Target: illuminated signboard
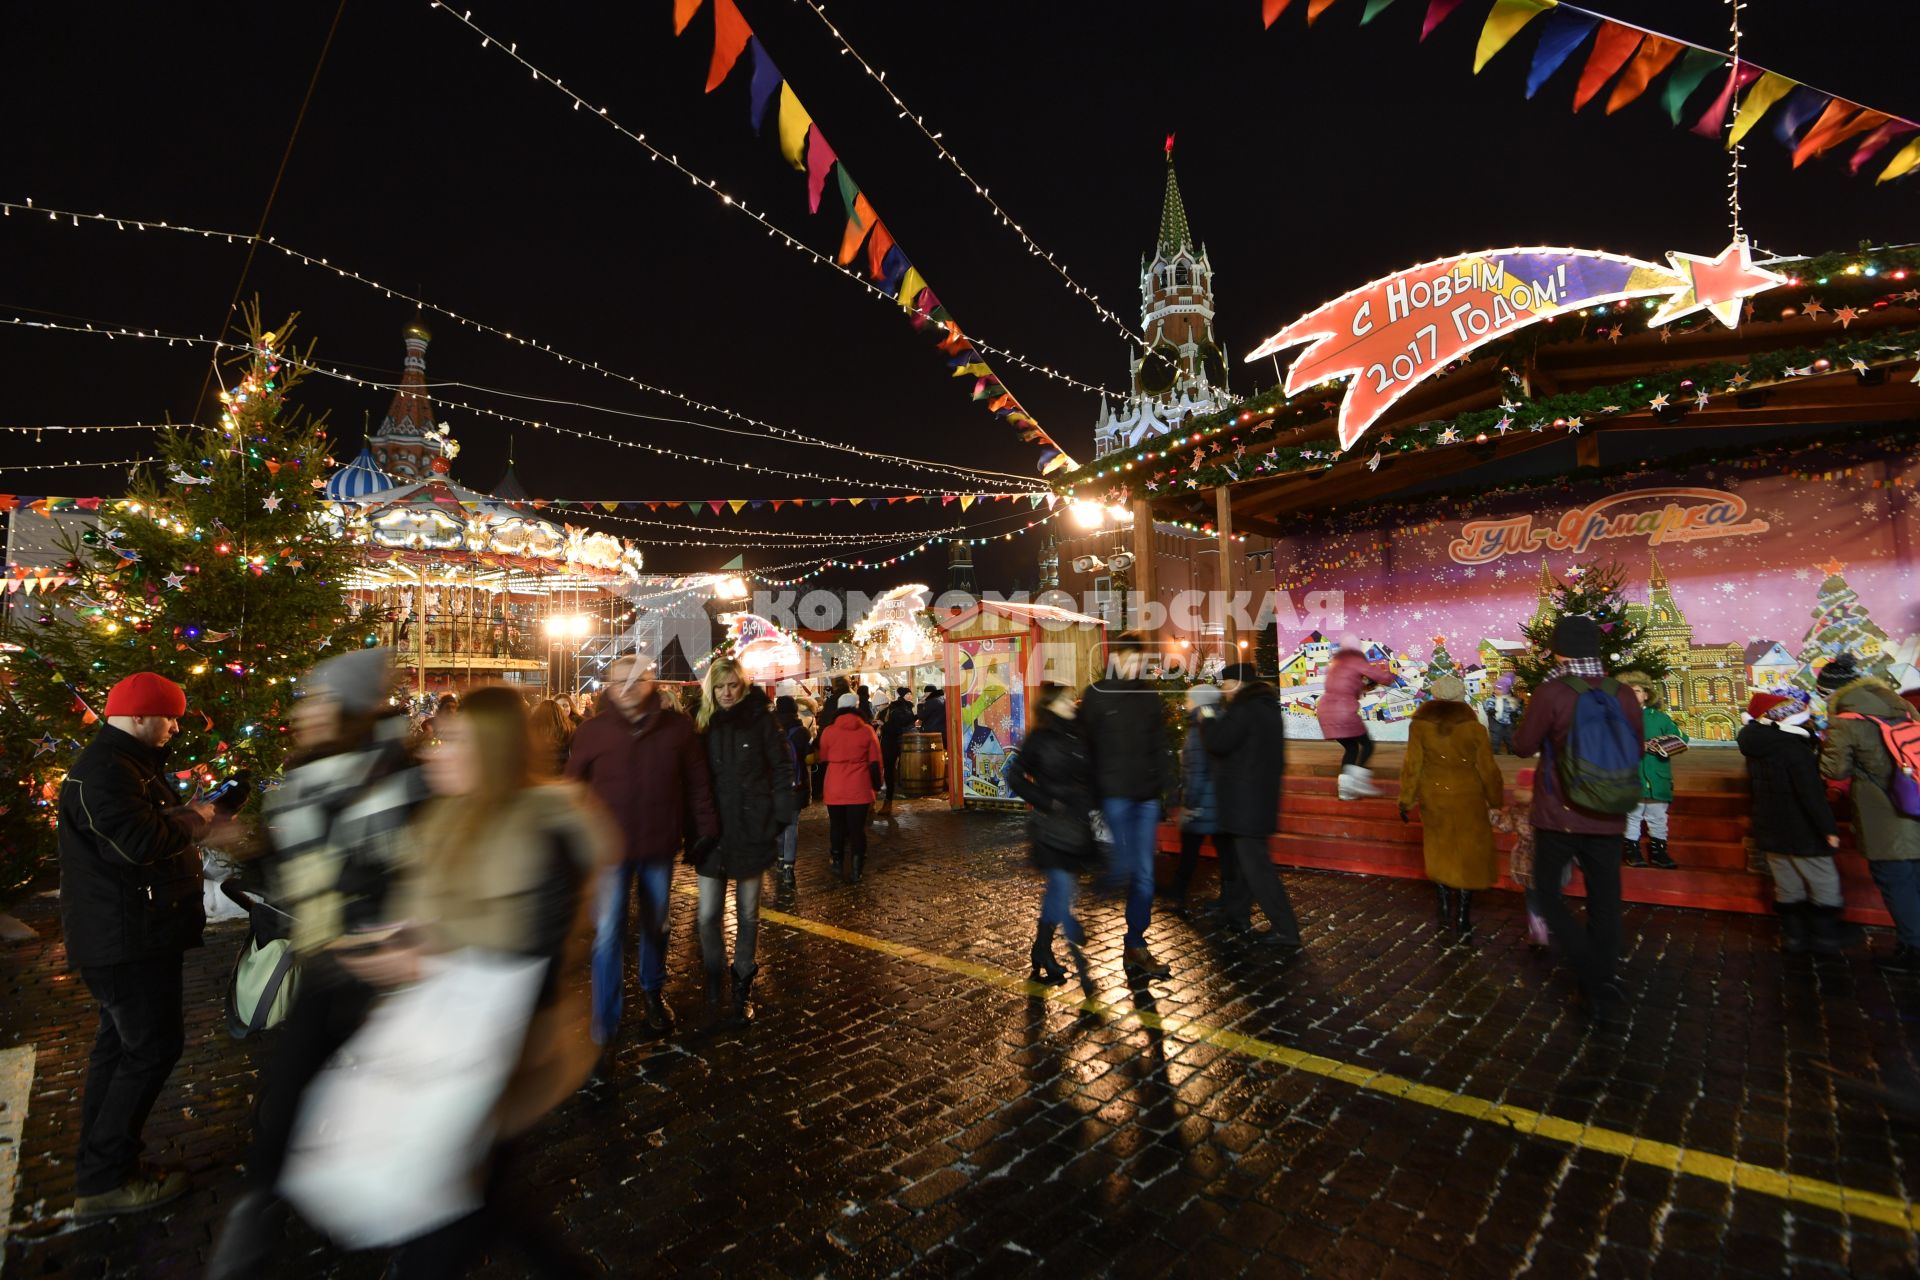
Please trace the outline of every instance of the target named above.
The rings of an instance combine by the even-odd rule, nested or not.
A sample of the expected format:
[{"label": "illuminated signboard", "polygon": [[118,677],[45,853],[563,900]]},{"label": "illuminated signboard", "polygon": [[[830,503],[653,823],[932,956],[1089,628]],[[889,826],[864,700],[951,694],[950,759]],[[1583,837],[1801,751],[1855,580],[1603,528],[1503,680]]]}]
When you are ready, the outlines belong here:
[{"label": "illuminated signboard", "polygon": [[1334,378],[1351,377],[1338,418],[1341,449],[1351,448],[1373,422],[1421,382],[1478,347],[1567,310],[1638,298],[1665,297],[1648,324],[1657,325],[1706,309],[1728,327],[1737,326],[1742,299],[1788,281],[1785,277],[1753,266],[1747,244],[1739,240],[1713,259],[1671,251],[1668,266],[1599,251],[1545,247],[1501,249],[1458,255],[1417,266],[1373,282],[1329,302],[1281,330],[1245,358],[1252,361],[1300,344],[1310,344],[1289,369],[1285,390],[1289,397]]}]

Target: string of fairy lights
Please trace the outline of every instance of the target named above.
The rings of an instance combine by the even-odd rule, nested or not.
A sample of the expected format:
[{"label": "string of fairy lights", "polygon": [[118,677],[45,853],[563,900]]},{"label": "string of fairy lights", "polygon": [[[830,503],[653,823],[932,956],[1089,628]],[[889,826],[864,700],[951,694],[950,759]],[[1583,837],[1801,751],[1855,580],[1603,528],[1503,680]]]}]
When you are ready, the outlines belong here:
[{"label": "string of fairy lights", "polygon": [[[693,419],[659,416],[588,405],[582,407],[729,434],[756,436],[765,433],[797,445],[831,450],[937,474],[1005,476],[1031,485],[1031,478],[862,448],[783,427],[672,390],[563,351],[552,344],[478,320],[443,305],[393,287],[323,257],[312,256],[267,237],[101,213],[90,214],[38,205],[31,199],[20,202],[0,200],[0,216],[43,213],[48,221],[73,228],[109,224],[120,230],[161,231],[270,249],[301,265],[323,269],[373,289],[389,299],[402,301],[458,324],[537,351],[569,367],[628,384],[634,388],[680,402],[700,412],[716,414],[740,425],[729,427]],[[495,389],[484,389],[503,396],[516,394]],[[551,401],[571,405],[579,402]]]},{"label": "string of fairy lights", "polygon": [[839,44],[843,55],[851,57],[862,70],[890,99],[898,110],[900,118],[907,120],[933,144],[940,157],[969,184],[975,195],[988,205],[1000,222],[1018,236],[1030,254],[1042,260],[1058,274],[1072,292],[1089,302],[1100,316],[1115,327],[1134,344],[1144,346],[1146,341],[1123,319],[1105,306],[1096,294],[1078,282],[1055,256],[1041,248],[1026,231],[991,195],[989,188],[969,173],[943,141],[942,133],[928,128],[923,116],[910,108],[887,82],[885,72],[878,70],[854,49],[818,0],[804,0]]},{"label": "string of fairy lights", "polygon": [[770,586],[796,586],[831,571],[869,571],[890,568],[915,558],[938,544],[976,546],[998,541],[1009,541],[1060,518],[1065,508],[1026,522],[1018,528],[994,534],[949,538],[943,537],[926,539],[908,550],[893,556],[870,560],[863,558],[848,560],[833,558],[817,562],[811,570],[785,579],[769,576],[791,566],[775,566],[754,570],[748,575]]},{"label": "string of fairy lights", "polygon": [[[927,488],[839,475],[798,471],[734,459],[716,458],[659,445],[523,417],[463,401],[436,396],[440,404],[529,429],[547,431],[693,463],[795,479],[822,482],[874,490],[903,491],[927,495],[943,495],[953,490]],[[208,346],[217,351],[249,351],[247,345],[200,335],[171,334],[160,331],[110,327],[93,323],[77,324],[13,316],[0,318],[0,323],[28,328],[105,337],[164,341],[171,345]],[[283,353],[279,357],[303,371],[343,381],[357,387],[391,392],[402,389],[402,384],[364,377],[333,367],[299,359]],[[996,493],[981,491],[978,496],[1006,496],[1011,490]],[[1017,491],[1021,496],[1040,491],[1030,486]]]},{"label": "string of fairy lights", "polygon": [[168,424],[146,423],[77,426],[48,424],[44,425],[0,425],[0,434],[33,435],[37,442],[50,433],[56,436],[124,431],[145,431],[166,430]]},{"label": "string of fairy lights", "polygon": [[16,464],[0,465],[0,473],[14,473],[77,468],[129,468],[164,461],[159,456],[105,461],[73,460],[27,464]]},{"label": "string of fairy lights", "polygon": [[[495,48],[526,70],[537,83],[545,83],[570,101],[575,111],[584,109],[645,151],[652,160],[664,164],[688,179],[695,188],[711,192],[725,207],[741,213],[763,227],[770,236],[811,261],[849,279],[870,296],[897,307],[897,299],[852,270],[782,229],[771,219],[718,187],[717,183],[682,163],[678,156],[661,148],[611,115],[606,107],[595,105],[517,52],[517,42],[502,40],[474,22],[470,11],[456,11],[440,0],[429,0],[430,8],[446,12],[481,38],[482,49]],[[1103,387],[1084,382],[1045,364],[983,341],[970,331],[965,336],[974,347],[1003,358],[1029,371],[1098,395],[1116,394]],[[934,321],[943,331],[953,332],[949,322]]]}]

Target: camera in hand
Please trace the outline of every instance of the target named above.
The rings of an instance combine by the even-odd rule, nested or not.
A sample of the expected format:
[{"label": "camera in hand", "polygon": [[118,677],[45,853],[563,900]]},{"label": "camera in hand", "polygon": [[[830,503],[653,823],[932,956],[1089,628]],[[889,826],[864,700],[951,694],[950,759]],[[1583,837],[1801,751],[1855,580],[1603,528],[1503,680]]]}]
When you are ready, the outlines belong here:
[{"label": "camera in hand", "polygon": [[236,813],[246,802],[251,790],[250,773],[242,772],[226,780],[203,796],[202,801],[227,814]]}]

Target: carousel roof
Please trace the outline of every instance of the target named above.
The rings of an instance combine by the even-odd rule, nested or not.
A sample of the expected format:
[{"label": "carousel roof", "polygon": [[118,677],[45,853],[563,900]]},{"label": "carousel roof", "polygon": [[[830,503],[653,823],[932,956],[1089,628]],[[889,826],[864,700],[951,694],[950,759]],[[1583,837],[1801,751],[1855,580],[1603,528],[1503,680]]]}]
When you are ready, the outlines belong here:
[{"label": "carousel roof", "polygon": [[378,465],[369,445],[363,444],[362,450],[350,463],[336,471],[326,484],[325,493],[328,499],[334,501],[360,501],[373,494],[392,489],[395,483],[393,478]]}]

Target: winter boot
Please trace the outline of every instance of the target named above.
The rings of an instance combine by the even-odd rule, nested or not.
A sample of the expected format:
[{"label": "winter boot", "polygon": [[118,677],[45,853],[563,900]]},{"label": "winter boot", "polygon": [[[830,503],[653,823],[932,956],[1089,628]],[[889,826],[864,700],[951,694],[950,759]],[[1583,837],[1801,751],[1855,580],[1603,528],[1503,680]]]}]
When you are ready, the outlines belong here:
[{"label": "winter boot", "polygon": [[709,1016],[716,1021],[720,1018],[724,1006],[727,969],[723,964],[704,965],[705,1004]]},{"label": "winter boot", "polygon": [[1471,940],[1472,932],[1471,910],[1473,891],[1463,889],[1456,891],[1456,907],[1452,924],[1457,942],[1464,943]]},{"label": "winter boot", "polygon": [[853,856],[850,860],[849,880],[856,885],[861,881],[864,871],[865,856],[863,852]]},{"label": "winter boot", "polygon": [[1648,844],[1649,861],[1653,867],[1665,870],[1678,869],[1678,864],[1670,858],[1667,849],[1667,840],[1658,838],[1650,838]]},{"label": "winter boot", "polygon": [[1846,922],[1843,917],[1844,906],[1824,906],[1808,904],[1812,950],[1820,955],[1842,955],[1848,948],[1860,945],[1865,939],[1864,931],[1857,925]]},{"label": "winter boot", "polygon": [[204,1274],[208,1280],[248,1280],[265,1275],[269,1258],[285,1232],[287,1212],[283,1202],[270,1191],[250,1190],[240,1195],[234,1202],[219,1230]]},{"label": "winter boot", "polygon": [[1030,952],[1031,970],[1029,980],[1051,986],[1062,985],[1067,981],[1065,971],[1053,953],[1052,943],[1056,925],[1042,923],[1037,926],[1036,937]]},{"label": "winter boot", "polygon": [[1437,896],[1438,914],[1438,924],[1444,929],[1452,926],[1455,913],[1455,891],[1448,886],[1436,882],[1435,887]]},{"label": "winter boot", "polygon": [[1360,765],[1343,766],[1342,775],[1342,798],[1353,799],[1377,797],[1383,793],[1374,785],[1372,771]]},{"label": "winter boot", "polygon": [[1090,999],[1096,995],[1097,987],[1093,980],[1088,959],[1081,943],[1068,939],[1068,949],[1084,996]]},{"label": "winter boot", "polygon": [[1638,837],[1624,839],[1622,853],[1622,865],[1630,867],[1645,867],[1647,864],[1641,853],[1641,845]]},{"label": "winter boot", "polygon": [[743,974],[736,969],[729,969],[732,981],[732,992],[729,1022],[737,1026],[745,1026],[750,1020],[748,1004],[750,990],[759,968],[756,963],[752,969]]},{"label": "winter boot", "polygon": [[1775,904],[1781,925],[1781,950],[1790,955],[1802,954],[1810,949],[1810,904],[1803,902],[1781,902]]},{"label": "winter boot", "polygon": [[835,880],[844,880],[844,859],[843,850],[834,847],[830,852],[830,867]]},{"label": "winter boot", "polygon": [[645,1010],[644,1022],[649,1034],[656,1036],[664,1036],[670,1031],[672,1024],[672,1011],[666,1004],[662,993],[658,991],[643,991]]}]

